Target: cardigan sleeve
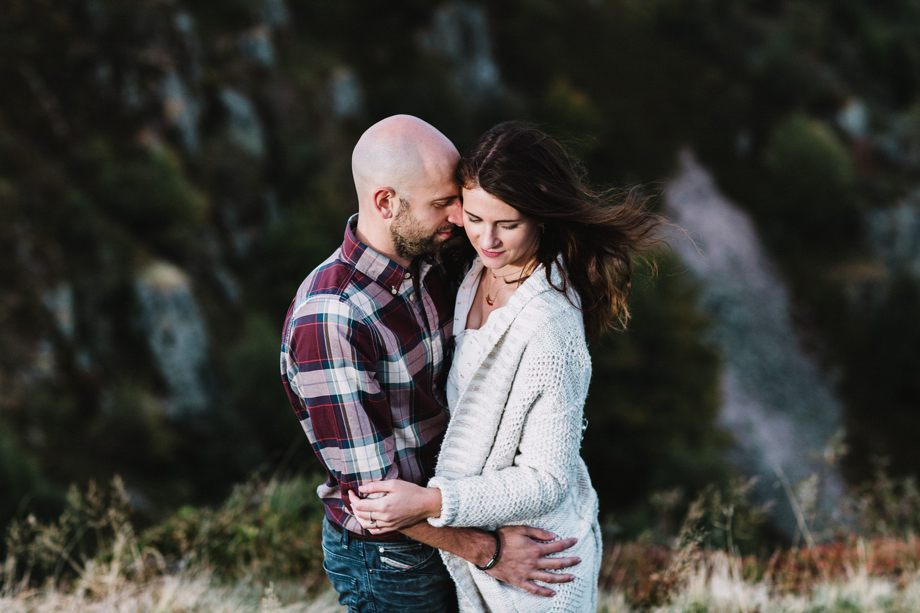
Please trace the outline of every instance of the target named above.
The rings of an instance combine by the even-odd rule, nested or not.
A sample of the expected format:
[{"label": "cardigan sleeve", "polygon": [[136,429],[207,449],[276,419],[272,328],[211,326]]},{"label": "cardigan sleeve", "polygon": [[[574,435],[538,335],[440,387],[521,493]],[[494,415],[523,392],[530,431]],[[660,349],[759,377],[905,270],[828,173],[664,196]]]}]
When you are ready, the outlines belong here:
[{"label": "cardigan sleeve", "polygon": [[522,430],[512,466],[472,476],[455,478],[434,477],[428,487],[439,487],[442,498],[441,516],[428,520],[433,526],[482,526],[503,525],[539,516],[558,506],[566,497],[576,473],[583,430],[583,409],[590,377],[590,359],[582,336],[552,325],[530,342],[521,359],[508,401],[530,403],[529,411],[506,411],[504,415],[522,415],[523,423],[514,425]]}]

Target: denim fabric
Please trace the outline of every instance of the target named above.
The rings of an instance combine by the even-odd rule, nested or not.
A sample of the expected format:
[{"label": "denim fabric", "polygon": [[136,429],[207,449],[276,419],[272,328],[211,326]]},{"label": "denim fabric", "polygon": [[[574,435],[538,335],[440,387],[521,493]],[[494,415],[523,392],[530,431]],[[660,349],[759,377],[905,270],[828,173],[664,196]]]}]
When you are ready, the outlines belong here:
[{"label": "denim fabric", "polygon": [[339,594],[339,603],[348,607],[348,613],[409,613],[456,612],[458,608],[455,586],[443,564],[437,549],[414,541],[393,543],[379,543],[354,540],[347,531],[339,533],[324,519],[323,532],[324,568],[333,586]]}]

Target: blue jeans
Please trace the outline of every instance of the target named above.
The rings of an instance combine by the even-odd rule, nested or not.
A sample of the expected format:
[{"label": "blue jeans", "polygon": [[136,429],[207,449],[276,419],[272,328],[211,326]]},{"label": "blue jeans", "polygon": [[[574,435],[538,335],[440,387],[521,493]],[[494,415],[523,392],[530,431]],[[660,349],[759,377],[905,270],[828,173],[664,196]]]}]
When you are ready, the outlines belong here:
[{"label": "blue jeans", "polygon": [[393,543],[362,541],[351,538],[349,531],[337,532],[325,518],[323,522],[322,543],[324,554],[324,568],[333,586],[339,594],[339,603],[348,606],[348,613],[411,613],[456,612],[458,608],[455,586],[444,565],[437,549],[415,541]]}]

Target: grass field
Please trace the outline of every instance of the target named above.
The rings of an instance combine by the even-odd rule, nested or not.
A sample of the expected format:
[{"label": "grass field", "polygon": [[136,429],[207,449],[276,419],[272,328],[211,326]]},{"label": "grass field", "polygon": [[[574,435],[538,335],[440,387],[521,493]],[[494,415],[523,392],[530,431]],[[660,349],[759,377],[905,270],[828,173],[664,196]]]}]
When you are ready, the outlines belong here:
[{"label": "grass field", "polygon": [[[913,613],[920,610],[920,578],[917,561],[920,543],[913,539],[879,539],[871,542],[855,539],[851,544],[778,552],[767,561],[733,556],[721,552],[660,550],[634,544],[622,545],[607,551],[598,612],[629,613],[648,611],[659,613],[868,613],[872,612]],[[140,580],[126,579],[122,561],[113,560],[88,564],[74,581],[41,587],[8,585],[0,598],[0,611],[7,613],[206,613],[331,613],[344,611],[321,577],[265,583],[255,578],[221,579],[204,569],[156,573]]]},{"label": "grass field", "polygon": [[[318,525],[321,514],[309,479],[255,481],[239,486],[219,509],[184,508],[163,522],[138,533],[131,525],[128,498],[118,478],[107,489],[91,485],[85,493],[72,490],[67,509],[57,522],[43,524],[30,517],[9,525],[5,539],[6,559],[0,571],[0,612],[5,613],[296,613],[343,612],[322,571]],[[707,534],[707,521],[725,527],[725,516],[740,517],[733,505],[726,506],[720,520],[704,513],[703,498],[692,504],[678,536],[609,543],[601,571],[599,612],[616,613],[904,613],[920,611],[920,540],[914,537],[918,506],[912,483],[880,479],[856,505],[861,511],[848,529],[827,540],[807,539],[811,546],[775,549],[758,555],[740,555],[736,545],[714,546]],[[712,499],[724,506],[726,498],[715,495]]]}]

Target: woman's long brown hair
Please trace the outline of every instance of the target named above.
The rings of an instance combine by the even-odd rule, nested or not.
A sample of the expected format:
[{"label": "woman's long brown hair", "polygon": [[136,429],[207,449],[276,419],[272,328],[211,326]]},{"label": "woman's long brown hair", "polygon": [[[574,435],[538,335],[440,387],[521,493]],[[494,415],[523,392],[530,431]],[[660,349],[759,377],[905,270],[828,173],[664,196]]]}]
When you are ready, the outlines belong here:
[{"label": "woman's long brown hair", "polygon": [[[496,125],[477,140],[457,167],[458,184],[467,189],[479,187],[544,226],[536,258],[545,268],[548,281],[559,291],[565,293],[569,283],[579,295],[587,335],[594,338],[607,327],[625,328],[629,315],[628,303],[634,257],[661,241],[658,229],[667,223],[663,218],[647,209],[647,200],[636,187],[627,191],[594,191],[585,183],[583,167],[564,146],[537,128],[517,121]],[[552,284],[552,270],[560,256],[563,264],[561,287]]]}]

